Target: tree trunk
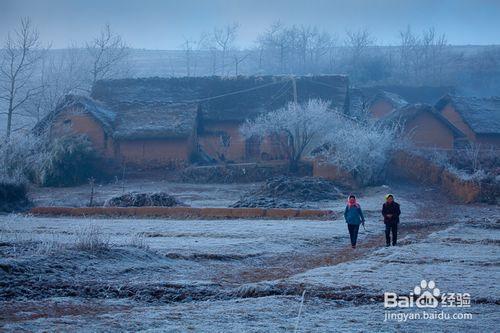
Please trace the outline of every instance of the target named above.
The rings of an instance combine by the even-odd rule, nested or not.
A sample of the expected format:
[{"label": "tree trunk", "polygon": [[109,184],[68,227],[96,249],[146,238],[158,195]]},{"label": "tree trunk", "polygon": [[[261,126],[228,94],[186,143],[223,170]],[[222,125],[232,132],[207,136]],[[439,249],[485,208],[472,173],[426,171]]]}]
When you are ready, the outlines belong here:
[{"label": "tree trunk", "polygon": [[289,161],[289,172],[293,174],[296,174],[298,172],[299,168],[299,161],[293,158],[292,157]]},{"label": "tree trunk", "polygon": [[13,107],[13,100],[14,99],[10,98],[9,103],[7,119],[6,138],[7,139],[9,139],[11,134],[12,125]]}]

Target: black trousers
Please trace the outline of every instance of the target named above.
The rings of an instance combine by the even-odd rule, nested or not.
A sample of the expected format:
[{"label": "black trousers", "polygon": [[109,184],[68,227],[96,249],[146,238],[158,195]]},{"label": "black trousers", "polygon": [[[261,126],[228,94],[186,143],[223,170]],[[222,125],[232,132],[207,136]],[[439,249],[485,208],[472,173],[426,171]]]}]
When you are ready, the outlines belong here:
[{"label": "black trousers", "polygon": [[347,224],[350,236],[351,245],[354,246],[356,245],[358,234],[359,229],[360,225],[348,224]]},{"label": "black trousers", "polygon": [[393,246],[397,244],[397,232],[398,224],[396,223],[388,223],[384,225],[386,226],[385,227],[386,245],[388,245],[388,247],[391,243],[391,239],[390,235],[392,231],[392,244]]}]

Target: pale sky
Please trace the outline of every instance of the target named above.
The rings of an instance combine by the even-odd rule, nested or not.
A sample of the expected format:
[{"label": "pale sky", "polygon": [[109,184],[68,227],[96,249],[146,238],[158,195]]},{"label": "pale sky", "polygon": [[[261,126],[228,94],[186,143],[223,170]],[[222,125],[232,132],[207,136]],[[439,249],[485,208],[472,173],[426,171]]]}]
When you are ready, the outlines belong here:
[{"label": "pale sky", "polygon": [[500,0],[162,0],[0,0],[0,40],[4,39],[8,31],[18,24],[20,17],[29,16],[38,28],[43,41],[52,43],[52,48],[63,48],[72,43],[80,44],[96,35],[104,24],[109,23],[114,31],[122,35],[131,47],[151,49],[178,49],[185,37],[197,39],[203,31],[210,31],[214,27],[236,22],[240,24],[239,47],[251,46],[258,34],[275,21],[279,20],[287,24],[311,24],[336,34],[342,39],[346,29],[354,30],[364,28],[370,30],[380,44],[393,44],[397,42],[398,32],[409,25],[417,32],[429,27],[435,27],[438,32],[445,33],[452,44],[500,44]]}]

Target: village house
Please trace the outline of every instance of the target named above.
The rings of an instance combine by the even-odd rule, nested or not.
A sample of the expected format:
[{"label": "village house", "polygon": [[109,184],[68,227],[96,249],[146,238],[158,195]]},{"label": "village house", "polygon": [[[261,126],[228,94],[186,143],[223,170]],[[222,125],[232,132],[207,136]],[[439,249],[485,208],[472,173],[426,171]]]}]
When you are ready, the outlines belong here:
[{"label": "village house", "polygon": [[500,148],[500,97],[494,97],[484,98],[456,96],[449,94],[442,97],[436,104],[436,108],[440,113],[444,117],[466,135],[467,139],[471,142],[478,144],[484,148]]},{"label": "village house", "polygon": [[379,119],[387,115],[395,110],[405,107],[409,103],[400,96],[396,94],[385,91],[380,91],[367,102],[367,108],[371,117]]},{"label": "village house", "polygon": [[286,158],[273,138],[267,138],[261,141],[253,138],[244,139],[238,130],[243,122],[264,113],[281,107],[294,100],[294,90],[299,103],[312,98],[320,98],[331,102],[331,108],[346,112],[348,105],[348,78],[340,75],[292,77],[285,76],[265,76],[224,78],[220,77],[124,79],[100,81],[95,84],[89,97],[71,95],[35,127],[38,132],[47,131],[52,138],[72,134],[83,134],[87,136],[97,151],[110,160],[141,168],[178,167],[185,165],[201,155],[213,161],[236,162],[281,159]]},{"label": "village house", "polygon": [[403,133],[405,137],[417,147],[422,148],[428,148],[450,150],[462,145],[465,135],[437,111],[432,105],[419,103],[417,104],[411,104],[394,111],[379,120],[385,124],[393,124],[397,123],[403,127]]},{"label": "village house", "polygon": [[395,85],[391,86],[372,86],[351,88],[349,92],[350,98],[350,115],[356,117],[363,117],[367,116],[375,119],[379,119],[398,109],[405,107],[409,104],[424,103],[433,105],[440,97],[447,93],[455,91],[452,87],[442,86],[414,86]]}]

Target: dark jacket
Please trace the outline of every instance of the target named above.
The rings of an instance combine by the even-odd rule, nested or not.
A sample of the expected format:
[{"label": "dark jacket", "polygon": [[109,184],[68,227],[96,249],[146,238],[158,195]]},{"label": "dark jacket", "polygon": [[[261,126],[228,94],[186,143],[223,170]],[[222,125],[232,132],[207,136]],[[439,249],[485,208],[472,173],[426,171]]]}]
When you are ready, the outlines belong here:
[{"label": "dark jacket", "polygon": [[345,210],[344,215],[346,222],[346,223],[354,225],[360,225],[365,220],[360,206],[358,204],[355,205],[350,207],[347,205]]},{"label": "dark jacket", "polygon": [[[390,204],[387,203],[387,202],[383,204],[382,210],[382,214],[384,218],[384,223],[386,224],[390,224],[399,223],[399,217],[401,213],[400,209],[400,205],[396,202],[394,201]],[[390,217],[386,216],[388,215],[393,215]]]}]

